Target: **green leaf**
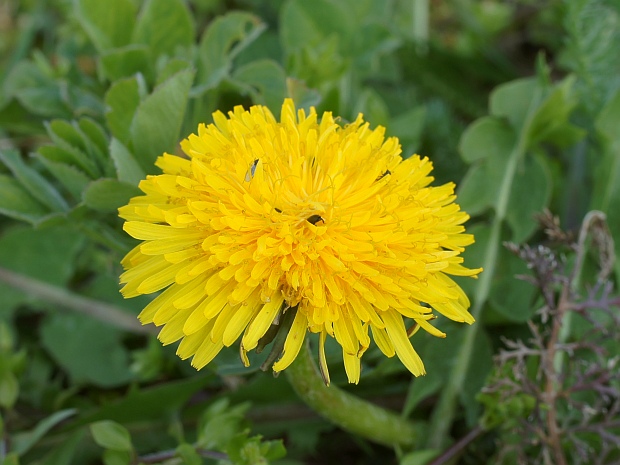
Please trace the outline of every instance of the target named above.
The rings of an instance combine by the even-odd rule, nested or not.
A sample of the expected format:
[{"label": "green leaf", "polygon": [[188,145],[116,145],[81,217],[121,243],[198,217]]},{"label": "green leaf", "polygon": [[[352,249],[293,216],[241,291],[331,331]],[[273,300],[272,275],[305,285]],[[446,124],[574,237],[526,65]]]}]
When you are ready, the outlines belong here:
[{"label": "green leaf", "polygon": [[4,370],[0,370],[0,407],[7,409],[11,409],[14,405],[18,397],[19,391],[19,384],[15,375],[12,371]]},{"label": "green leaf", "polygon": [[141,11],[133,37],[134,42],[148,45],[154,58],[160,55],[174,55],[178,47],[189,47],[194,43],[195,29],[192,17],[185,3],[181,0],[147,0]]},{"label": "green leaf", "polygon": [[73,125],[66,121],[62,120],[53,120],[45,125],[49,135],[54,143],[55,148],[47,148],[41,147],[39,151],[42,155],[54,161],[58,161],[73,165],[84,171],[88,175],[93,178],[97,178],[101,175],[101,171],[96,161],[87,154],[87,149],[82,134]]},{"label": "green leaf", "polygon": [[230,73],[233,58],[250,43],[255,40],[266,27],[257,16],[243,12],[230,12],[223,16],[217,17],[206,30],[200,42],[198,53],[198,76],[197,81],[202,91],[216,87]]},{"label": "green leaf", "polygon": [[523,323],[532,318],[536,310],[534,302],[537,292],[536,287],[527,281],[518,278],[518,276],[527,275],[531,273],[526,263],[503,247],[500,251],[500,265],[493,282],[489,297],[489,301],[493,310],[497,312],[506,322],[516,322]]},{"label": "green leaf", "polygon": [[108,449],[103,452],[103,461],[104,465],[131,465],[132,461],[132,453],[129,451],[123,451]]},{"label": "green leaf", "polygon": [[468,426],[472,427],[476,424],[477,419],[480,415],[480,407],[476,401],[476,397],[485,384],[487,378],[493,367],[493,349],[489,337],[484,329],[478,332],[474,345],[472,356],[475,361],[470,367],[467,373],[463,384],[463,388],[460,392],[460,400],[464,410]]},{"label": "green leaf", "polygon": [[7,98],[16,98],[30,113],[47,117],[69,117],[71,114],[62,98],[60,89],[54,79],[49,76],[45,75],[37,64],[30,61],[23,61],[14,66],[14,67],[6,78],[3,88]]},{"label": "green leaf", "polygon": [[[73,230],[65,228],[51,228],[36,230],[29,227],[21,226],[10,229],[5,229],[0,237],[0,263],[6,268],[53,285],[64,286],[72,275],[75,265],[75,258],[84,243],[84,237]],[[12,309],[22,302],[28,301],[29,296],[6,285],[0,283],[0,315]]]},{"label": "green leaf", "polygon": [[32,196],[45,205],[52,211],[64,211],[68,210],[68,206],[66,202],[54,187],[42,176],[38,172],[26,165],[17,151],[13,150],[0,151],[0,159],[12,172],[15,177]]},{"label": "green leaf", "polygon": [[377,125],[388,126],[389,116],[389,111],[386,104],[378,93],[370,87],[362,91],[357,100],[353,110],[353,114],[363,113],[366,121],[369,121],[372,127],[376,127]]},{"label": "green leaf", "polygon": [[514,147],[516,142],[516,138],[513,130],[501,119],[494,117],[484,117],[477,120],[468,127],[462,135],[459,145],[459,150],[464,161],[471,163],[488,158],[495,157],[497,153],[508,154]]},{"label": "green leaf", "polygon": [[620,91],[618,91],[606,104],[596,119],[595,124],[596,129],[600,135],[607,139],[608,143],[612,144],[620,144],[620,132],[618,129],[620,122]]},{"label": "green leaf", "polygon": [[75,12],[80,24],[84,29],[99,52],[128,44],[130,40],[135,22],[136,10],[134,2],[130,0],[111,0],[104,2],[97,0],[75,0]]},{"label": "green leaf", "polygon": [[417,106],[391,119],[387,127],[388,135],[393,135],[398,137],[404,148],[403,156],[407,157],[420,148],[423,129],[425,124],[427,111],[425,106]]},{"label": "green leaf", "polygon": [[295,0],[288,0],[280,10],[280,28],[281,42],[288,53],[308,47],[311,47],[331,36],[336,35],[345,42],[352,41],[355,34],[355,25],[354,18],[342,3],[328,0],[317,0],[310,2]]},{"label": "green leaf", "polygon": [[495,116],[504,117],[508,119],[514,129],[518,131],[523,127],[535,92],[537,88],[537,80],[534,78],[523,78],[503,84],[494,89],[490,96],[490,113]]},{"label": "green leaf", "polygon": [[65,163],[54,161],[51,159],[46,157],[41,153],[51,152],[56,151],[56,147],[49,146],[47,147],[42,147],[39,153],[35,154],[36,157],[47,169],[67,190],[76,200],[80,200],[83,190],[92,180],[80,170],[75,167]]},{"label": "green leaf", "polygon": [[277,114],[287,93],[286,76],[284,69],[277,63],[271,60],[257,60],[237,69],[233,75],[234,83],[240,83],[243,89],[250,94],[255,104],[265,105],[273,112]]},{"label": "green leaf", "polygon": [[137,186],[140,181],[146,178],[146,175],[129,150],[119,141],[115,138],[113,138],[110,145],[110,155],[114,162],[116,169],[118,180],[131,185]]},{"label": "green leaf", "polygon": [[53,450],[42,459],[41,465],[66,465],[72,463],[73,458],[84,439],[85,430],[80,429],[69,437],[68,439],[63,440],[61,444],[53,449]]},{"label": "green leaf", "polygon": [[106,119],[111,132],[118,140],[125,144],[129,141],[131,136],[130,129],[134,115],[140,103],[139,84],[135,77],[117,81],[109,89],[105,97],[105,102],[107,106]]},{"label": "green leaf", "polygon": [[153,74],[153,68],[148,47],[140,44],[132,44],[124,47],[108,50],[100,55],[100,64],[102,73],[109,81],[115,81],[132,76],[138,73],[142,73],[150,79]]},{"label": "green leaf", "polygon": [[189,91],[195,74],[190,70],[185,70],[176,74],[155,89],[153,93],[144,99],[138,107],[130,129],[132,145],[136,159],[147,174],[155,171],[154,163],[157,157],[166,152],[173,152],[179,140],[179,134],[186,108]]},{"label": "green leaf", "polygon": [[34,223],[49,212],[48,210],[26,191],[19,182],[7,175],[0,175],[0,214],[2,214],[18,220]]},{"label": "green leaf", "polygon": [[104,404],[95,412],[83,416],[76,422],[76,426],[104,419],[112,419],[121,423],[140,422],[147,422],[151,424],[161,422],[163,418],[169,418],[170,413],[177,411],[197,392],[213,381],[213,376],[203,374],[195,377],[174,381],[168,381],[154,386],[142,388],[138,387],[129,391],[126,396],[115,401]]},{"label": "green leaf", "polygon": [[101,447],[118,451],[131,451],[133,448],[129,431],[122,425],[116,422],[108,420],[105,420],[90,424],[90,430],[94,440]]},{"label": "green leaf", "polygon": [[321,101],[321,94],[315,89],[308,88],[304,81],[294,78],[288,77],[286,81],[287,87],[288,97],[292,98],[297,108],[302,108],[308,111],[310,107],[319,105]]},{"label": "green leaf", "polygon": [[552,188],[552,177],[541,159],[537,157],[526,157],[517,169],[511,191],[506,215],[506,219],[513,232],[511,240],[516,243],[525,242],[538,226],[533,216],[541,212],[548,205]]},{"label": "green leaf", "polygon": [[189,444],[180,444],[176,449],[176,453],[179,458],[181,458],[183,465],[202,465],[203,461],[201,457],[197,452],[195,447]]},{"label": "green leaf", "polygon": [[431,449],[427,449],[423,450],[419,450],[414,452],[411,452],[402,457],[398,465],[427,465],[433,459],[439,455],[439,451]]},{"label": "green leaf", "polygon": [[113,179],[106,179],[105,178],[91,182],[83,193],[82,198],[86,206],[95,210],[105,212],[116,212],[118,208],[127,204],[129,199],[142,193],[135,185]]},{"label": "green leaf", "polygon": [[122,333],[117,329],[107,325],[103,325],[98,321],[86,316],[78,314],[61,314],[55,313],[48,316],[41,328],[41,342],[60,366],[67,371],[71,378],[73,383],[89,383],[108,388],[123,385],[131,379],[128,354],[121,342]]},{"label": "green leaf", "polygon": [[77,413],[77,409],[65,409],[54,413],[41,421],[30,431],[17,433],[12,438],[12,450],[22,455],[29,450],[52,429],[57,425],[69,418],[73,416]]}]

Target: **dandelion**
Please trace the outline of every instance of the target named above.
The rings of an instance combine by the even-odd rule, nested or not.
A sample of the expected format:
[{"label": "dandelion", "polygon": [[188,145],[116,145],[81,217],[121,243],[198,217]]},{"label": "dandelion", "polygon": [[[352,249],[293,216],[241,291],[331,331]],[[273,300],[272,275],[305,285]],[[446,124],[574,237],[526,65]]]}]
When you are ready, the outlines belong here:
[{"label": "dandelion", "polygon": [[371,128],[360,114],[352,124],[342,125],[327,111],[320,119],[315,110],[296,110],[292,100],[284,101],[279,122],[265,106],[237,107],[227,117],[219,111],[213,115],[214,124],[202,125],[180,145],[188,158],[165,154],[155,162],[164,174],[149,177],[139,184],[144,193],[119,210],[127,233],[142,242],[123,258],[122,293],[126,298],[163,291],[138,315],[141,322],[163,326],[158,338],[166,345],[181,339],[177,354],[200,370],[222,350],[241,338],[240,353],[245,366],[249,366],[248,351],[265,346],[279,332],[274,372],[281,372],[295,360],[308,331],[319,335],[319,363],[325,382],[330,383],[323,345],[329,335],[341,345],[348,380],[356,384],[360,377],[360,360],[372,340],[387,357],[397,356],[416,377],[426,371],[409,338],[419,327],[440,338],[446,335],[430,324],[434,310],[455,321],[472,323],[467,296],[449,275],[475,276],[482,270],[464,268],[461,253],[475,239],[463,230],[468,217],[455,202],[453,183],[431,188],[431,161],[415,155],[403,161],[398,138],[385,138],[385,127]]}]

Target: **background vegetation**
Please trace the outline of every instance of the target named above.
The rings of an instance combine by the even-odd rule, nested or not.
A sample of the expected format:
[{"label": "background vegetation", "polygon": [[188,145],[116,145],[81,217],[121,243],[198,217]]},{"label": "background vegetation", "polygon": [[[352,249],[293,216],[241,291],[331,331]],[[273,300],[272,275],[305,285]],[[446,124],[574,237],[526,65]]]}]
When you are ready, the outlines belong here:
[{"label": "background vegetation", "polygon": [[[619,300],[612,286],[620,271],[612,245],[620,239],[620,6],[619,0],[107,0],[5,0],[0,3],[0,459],[0,464],[119,464],[157,463],[312,464],[569,463],[610,464],[620,462]],[[390,449],[342,431],[302,404],[285,379],[242,366],[233,347],[198,374],[134,320],[148,298],[124,301],[118,293],[119,260],[133,243],[123,232],[115,210],[136,193],[138,180],[157,171],[152,162],[164,151],[170,151],[214,111],[260,102],[276,112],[287,95],[300,106],[332,111],[346,121],[363,112],[367,120],[400,138],[405,154],[420,153],[433,159],[437,182],[457,181],[461,206],[473,216],[468,226],[478,240],[467,252],[468,266],[486,268],[478,281],[464,282],[477,323],[469,328],[440,321],[450,336],[444,341],[419,332],[413,342],[426,363],[429,375],[414,380],[397,359],[385,359],[375,347],[367,351],[360,386],[347,386],[336,346],[328,349],[333,383],[360,397],[398,411],[415,425],[414,447]]]}]

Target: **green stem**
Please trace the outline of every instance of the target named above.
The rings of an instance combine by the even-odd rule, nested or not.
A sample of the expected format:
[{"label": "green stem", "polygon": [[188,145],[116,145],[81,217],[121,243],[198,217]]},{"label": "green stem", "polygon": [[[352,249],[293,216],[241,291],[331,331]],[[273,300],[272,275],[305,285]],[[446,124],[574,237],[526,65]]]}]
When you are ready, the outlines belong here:
[{"label": "green stem", "polygon": [[312,358],[307,343],[292,365],[285,370],[289,381],[300,398],[309,406],[323,417],[347,431],[357,434],[377,443],[389,446],[412,446],[417,438],[417,433],[413,424],[394,413],[356,397],[334,386],[326,386]]},{"label": "green stem", "polygon": [[12,287],[22,291],[29,296],[84,314],[114,326],[134,333],[149,334],[153,333],[152,327],[142,326],[135,317],[112,305],[96,300],[80,296],[67,290],[14,272],[0,267],[0,281],[8,284]]}]

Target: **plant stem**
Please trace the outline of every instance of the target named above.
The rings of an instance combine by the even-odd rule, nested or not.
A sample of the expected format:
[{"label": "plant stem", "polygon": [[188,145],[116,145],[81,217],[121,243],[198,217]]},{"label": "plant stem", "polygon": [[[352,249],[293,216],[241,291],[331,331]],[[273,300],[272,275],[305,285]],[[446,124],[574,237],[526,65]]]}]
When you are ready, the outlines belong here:
[{"label": "plant stem", "polygon": [[46,283],[0,267],[0,281],[8,284],[12,287],[22,291],[30,296],[89,316],[122,329],[141,334],[153,334],[153,328],[148,326],[142,326],[137,319],[124,311],[112,305],[94,299],[86,298],[70,292],[66,289]]},{"label": "plant stem", "polygon": [[413,446],[417,439],[417,433],[413,424],[402,418],[394,412],[389,411],[354,396],[332,385],[328,387],[324,384],[323,380],[311,356],[307,343],[302,349],[293,364],[285,370],[289,381],[300,398],[309,406],[323,417],[347,431],[357,434],[377,443],[389,446]]}]

